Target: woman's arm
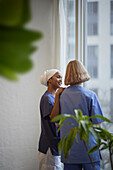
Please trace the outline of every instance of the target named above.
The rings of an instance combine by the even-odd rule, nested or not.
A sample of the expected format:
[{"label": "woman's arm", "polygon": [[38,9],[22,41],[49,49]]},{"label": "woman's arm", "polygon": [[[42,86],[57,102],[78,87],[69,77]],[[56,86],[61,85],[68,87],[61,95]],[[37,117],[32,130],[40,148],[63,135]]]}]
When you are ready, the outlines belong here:
[{"label": "woman's arm", "polygon": [[50,119],[52,119],[56,116],[59,115],[60,109],[60,100],[59,102],[60,95],[64,89],[65,88],[60,87],[57,91],[55,95],[55,101],[54,106],[50,115],[49,114]]}]

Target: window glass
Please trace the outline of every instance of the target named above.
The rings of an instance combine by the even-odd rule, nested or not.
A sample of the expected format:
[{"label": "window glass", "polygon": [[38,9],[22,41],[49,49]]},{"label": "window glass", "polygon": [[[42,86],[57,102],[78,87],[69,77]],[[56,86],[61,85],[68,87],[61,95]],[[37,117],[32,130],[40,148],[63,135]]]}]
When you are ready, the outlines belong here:
[{"label": "window glass", "polygon": [[92,79],[93,78],[97,78],[98,74],[98,46],[88,46],[88,49],[87,56],[88,54],[87,59],[87,63],[88,71]]},{"label": "window glass", "polygon": [[98,33],[98,2],[88,2],[87,7],[88,8],[87,13],[88,27],[87,26],[88,30],[88,35],[97,35]]},{"label": "window glass", "polygon": [[111,9],[110,14],[110,19],[111,31],[111,35],[113,35],[113,0],[112,0],[110,4],[110,11]]},{"label": "window glass", "polygon": [[75,59],[75,5],[76,1],[74,0],[65,0],[63,1],[64,3],[65,12],[66,24],[66,31],[67,29],[66,36],[66,66],[67,64],[70,60]]},{"label": "window glass", "polygon": [[[113,1],[103,0],[102,1],[98,0],[87,0],[87,17],[86,21],[87,27],[87,33],[85,33],[87,38],[87,48],[85,43],[84,45],[87,49],[86,54],[84,58],[87,69],[92,79],[85,84],[86,88],[88,88],[94,91],[97,95],[103,111],[104,112],[104,116],[108,118],[113,121],[113,41],[112,37],[113,33]],[[109,154],[108,150],[106,150],[101,152],[102,156],[102,170],[110,169],[110,165]],[[113,133],[113,124],[103,123],[102,127]],[[109,24],[105,24],[108,20],[111,21],[111,33],[112,35],[109,34]],[[98,17],[99,15],[99,19],[98,21]],[[98,33],[99,30],[99,35]]]},{"label": "window glass", "polygon": [[113,45],[111,45],[111,78],[113,78]]},{"label": "window glass", "polygon": [[113,87],[111,90],[111,96],[110,105],[111,113],[113,116]]}]

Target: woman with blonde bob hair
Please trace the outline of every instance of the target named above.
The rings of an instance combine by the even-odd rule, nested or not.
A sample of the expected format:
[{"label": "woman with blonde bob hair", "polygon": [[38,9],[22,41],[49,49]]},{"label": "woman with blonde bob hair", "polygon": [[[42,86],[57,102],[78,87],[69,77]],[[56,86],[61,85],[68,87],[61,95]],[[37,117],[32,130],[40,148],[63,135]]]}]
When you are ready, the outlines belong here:
[{"label": "woman with blonde bob hair", "polygon": [[[89,81],[90,77],[87,71],[81,62],[77,61],[78,60],[73,60],[72,62],[71,60],[67,66],[65,77],[65,85],[69,85],[68,86],[62,93],[60,97],[60,113],[63,114],[70,114],[75,115],[74,110],[76,109],[80,109],[83,113],[83,114],[88,116],[97,115],[103,115],[103,113],[97,97],[95,93],[92,91],[88,89],[83,87],[83,82]],[[83,170],[81,169],[88,170],[93,170],[93,168],[88,156],[86,149],[84,146],[83,142],[79,139],[79,135],[78,138],[78,142],[75,140],[71,148],[69,155],[69,159],[68,163],[64,156],[62,152],[61,157],[61,159],[64,164],[64,170]],[[71,118],[65,120],[65,123],[73,123],[74,125],[63,126],[60,132],[61,138],[65,135],[67,131],[76,126],[78,126],[76,122],[74,122]],[[100,170],[100,154],[99,150],[98,150],[91,154],[92,159],[95,165],[96,170]],[[88,150],[97,144],[93,136],[90,133],[89,140]],[[90,120],[95,124],[101,124],[102,120],[97,118]]]},{"label": "woman with blonde bob hair", "polygon": [[75,61],[70,61],[68,65],[67,66],[65,78],[65,85],[72,85],[82,83],[89,80],[90,78],[90,77],[87,71],[83,65],[83,64],[78,61],[79,60],[73,60]]}]

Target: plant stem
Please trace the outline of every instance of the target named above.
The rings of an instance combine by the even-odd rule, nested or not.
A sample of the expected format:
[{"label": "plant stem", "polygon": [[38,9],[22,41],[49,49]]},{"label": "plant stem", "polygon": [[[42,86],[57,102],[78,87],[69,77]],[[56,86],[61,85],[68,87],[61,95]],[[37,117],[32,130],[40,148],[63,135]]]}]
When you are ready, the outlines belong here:
[{"label": "plant stem", "polygon": [[[96,170],[94,163],[89,153],[88,155],[90,160],[94,170]],[[84,145],[88,153],[88,149],[85,141],[83,140]]]},{"label": "plant stem", "polygon": [[113,164],[112,155],[111,144],[109,147],[109,154],[110,158],[111,168],[113,170]]}]

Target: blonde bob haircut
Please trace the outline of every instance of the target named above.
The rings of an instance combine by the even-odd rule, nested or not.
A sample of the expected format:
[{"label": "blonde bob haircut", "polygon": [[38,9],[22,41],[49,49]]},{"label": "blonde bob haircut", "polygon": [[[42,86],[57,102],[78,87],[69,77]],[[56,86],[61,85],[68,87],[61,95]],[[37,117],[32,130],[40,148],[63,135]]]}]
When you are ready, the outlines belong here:
[{"label": "blonde bob haircut", "polygon": [[65,79],[64,81],[65,85],[75,85],[89,80],[90,78],[90,77],[87,71],[83,65],[82,63],[77,60],[72,60],[74,61],[70,61],[67,66],[66,70]]}]

